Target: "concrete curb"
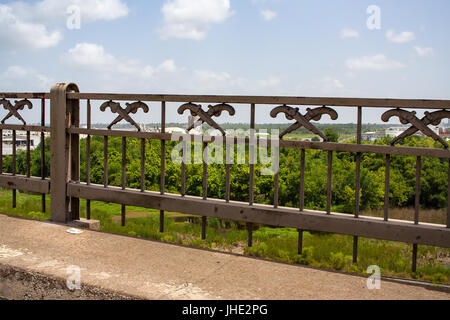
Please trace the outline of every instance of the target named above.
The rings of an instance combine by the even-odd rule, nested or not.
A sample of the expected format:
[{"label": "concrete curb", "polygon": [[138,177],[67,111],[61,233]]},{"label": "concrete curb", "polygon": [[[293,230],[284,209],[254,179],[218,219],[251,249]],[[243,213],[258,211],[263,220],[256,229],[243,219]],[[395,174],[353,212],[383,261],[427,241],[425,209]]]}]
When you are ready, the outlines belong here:
[{"label": "concrete curb", "polygon": [[92,285],[82,284],[80,290],[69,290],[66,285],[66,280],[56,277],[52,277],[39,273],[0,263],[0,299],[11,300],[139,300],[139,298],[100,288]]}]

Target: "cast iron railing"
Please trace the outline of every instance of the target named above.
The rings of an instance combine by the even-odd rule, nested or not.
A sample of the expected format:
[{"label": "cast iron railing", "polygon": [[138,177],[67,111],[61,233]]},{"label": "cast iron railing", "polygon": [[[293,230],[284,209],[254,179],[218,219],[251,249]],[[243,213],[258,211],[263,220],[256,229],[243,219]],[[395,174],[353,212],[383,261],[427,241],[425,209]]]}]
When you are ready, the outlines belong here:
[{"label": "cast iron railing", "polygon": [[[90,220],[90,201],[101,201],[122,204],[122,226],[126,223],[126,206],[135,206],[160,210],[160,231],[164,233],[164,211],[202,215],[202,239],[206,238],[207,217],[239,221],[247,223],[249,235],[248,245],[252,246],[253,223],[299,229],[299,253],[302,252],[303,230],[318,231],[350,235],[354,237],[353,259],[357,262],[358,246],[358,237],[363,237],[413,243],[412,270],[416,270],[418,244],[450,248],[450,204],[447,209],[447,225],[434,225],[420,222],[420,185],[422,157],[434,157],[449,160],[449,182],[450,178],[450,154],[447,143],[427,126],[437,125],[444,119],[450,119],[450,100],[436,100],[371,99],[241,96],[171,95],[80,93],[76,84],[58,84],[53,87],[50,93],[29,94],[9,93],[0,93],[0,101],[7,111],[6,117],[12,116],[22,121],[23,125],[0,124],[0,140],[2,130],[25,131],[29,140],[30,132],[37,131],[42,134],[42,177],[30,177],[30,150],[28,142],[27,159],[28,175],[18,176],[15,169],[16,153],[14,145],[12,174],[0,172],[0,187],[13,189],[13,201],[15,206],[15,189],[43,193],[43,206],[45,211],[45,194],[50,193],[52,221],[63,222],[79,219],[80,205],[79,199],[87,199],[86,217]],[[194,141],[201,141],[205,149],[209,144],[222,140],[224,144],[238,144],[238,138],[230,138],[214,119],[226,112],[233,116],[235,112],[233,104],[248,105],[250,117],[250,129],[255,129],[255,116],[258,105],[274,105],[271,115],[274,119],[281,114],[294,123],[280,135],[280,141],[257,139],[254,134],[244,140],[249,146],[250,163],[249,182],[249,202],[239,202],[230,200],[230,164],[226,163],[225,199],[208,199],[208,164],[203,158],[203,185],[201,198],[186,195],[186,164],[181,163],[181,194],[167,194],[165,186],[166,142],[172,140],[172,135],[166,132],[166,103],[178,103],[178,114],[190,111],[199,123],[206,123],[220,132],[222,136],[202,137],[187,136]],[[255,166],[252,160],[255,148],[265,143],[274,148],[294,148],[300,151],[299,208],[280,207],[278,199],[279,172],[274,172],[274,206],[263,205],[254,203]],[[416,156],[415,216],[414,222],[389,220],[390,161],[393,155]],[[360,189],[361,157],[363,153],[385,154],[385,183],[384,218],[360,216]],[[332,196],[332,161],[334,152],[348,152],[356,154],[355,213],[351,215],[331,212]],[[325,212],[305,210],[305,153],[308,148],[328,152],[327,201]],[[367,108],[391,109],[383,114],[382,120],[386,122],[393,117],[398,117],[402,123],[412,125],[402,136],[393,140],[391,146],[362,144],[362,111]],[[339,116],[334,108],[354,108],[357,114],[357,144],[326,142],[326,136],[311,123],[326,115],[335,121]],[[159,193],[145,189],[145,160],[146,140],[159,140],[161,144],[161,176]],[[126,189],[126,160],[127,138],[137,138],[141,140],[140,190]],[[122,187],[108,186],[108,137],[122,137]],[[91,184],[90,153],[92,136],[104,136],[104,185]],[[145,113],[154,107],[154,102],[160,103],[161,115],[161,132],[142,132],[132,116],[140,109]],[[444,148],[394,147],[394,143],[419,131],[441,143]],[[93,129],[91,117],[92,101],[101,102],[100,111],[110,109],[117,117],[105,130]],[[32,105],[29,99],[41,99],[41,126],[28,126],[17,112]],[[300,126],[323,138],[323,142],[285,140],[283,136],[300,128]],[[44,132],[51,132],[51,180],[45,180]],[[86,135],[86,181],[80,181],[80,135]],[[80,128],[80,104],[83,100],[87,105],[87,128]],[[51,126],[45,126],[45,99],[51,99]],[[123,120],[132,125],[136,131],[113,130],[113,126]],[[426,109],[424,118],[418,119],[413,109]],[[296,106],[310,106],[303,114]],[[211,104],[206,111],[199,103]],[[10,99],[26,99],[15,102]],[[136,102],[122,104],[127,101]]]}]

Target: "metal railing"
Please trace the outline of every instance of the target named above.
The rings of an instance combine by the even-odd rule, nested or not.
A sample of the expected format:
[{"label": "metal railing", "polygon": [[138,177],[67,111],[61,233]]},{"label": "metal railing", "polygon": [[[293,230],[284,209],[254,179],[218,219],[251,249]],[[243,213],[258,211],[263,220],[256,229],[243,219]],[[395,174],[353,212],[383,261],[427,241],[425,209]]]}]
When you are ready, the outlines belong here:
[{"label": "metal railing", "polygon": [[[160,231],[164,233],[164,211],[202,215],[202,239],[206,238],[207,217],[247,222],[249,236],[247,245],[252,246],[253,224],[295,228],[299,231],[299,254],[302,253],[303,234],[305,230],[343,234],[354,236],[353,261],[357,262],[359,237],[364,237],[404,242],[413,244],[412,269],[416,270],[418,244],[450,248],[450,204],[447,209],[447,225],[434,225],[420,222],[420,182],[423,157],[433,157],[445,159],[449,162],[449,179],[448,190],[450,195],[450,154],[447,143],[427,127],[431,124],[435,125],[450,117],[450,100],[366,99],[241,96],[114,94],[80,93],[76,84],[58,84],[53,87],[50,93],[40,94],[0,93],[0,103],[4,103],[11,115],[17,118],[17,112],[27,106],[30,99],[42,99],[42,126],[15,125],[0,124],[0,130],[27,131],[39,131],[44,142],[44,132],[51,132],[51,180],[45,180],[45,164],[40,178],[25,177],[0,172],[0,187],[42,193],[45,207],[45,194],[50,193],[52,221],[63,222],[79,219],[80,199],[87,199],[86,216],[90,220],[90,201],[99,201],[122,204],[122,226],[126,223],[126,206],[135,206],[160,210]],[[249,109],[250,129],[255,129],[255,116],[258,105],[275,105],[270,115],[273,119],[283,113],[288,120],[295,121],[281,136],[275,148],[296,148],[300,151],[299,199],[299,208],[281,207],[278,200],[279,186],[279,172],[274,173],[274,202],[273,206],[254,203],[255,165],[251,160],[249,168],[249,202],[231,201],[230,196],[230,165],[226,163],[225,199],[208,199],[208,164],[203,158],[202,197],[186,195],[186,164],[181,163],[181,194],[166,194],[165,182],[166,158],[166,142],[172,140],[172,135],[166,132],[166,104],[179,103],[178,114],[188,111],[201,123],[206,123],[221,132],[223,136],[205,137],[195,140],[193,135],[187,135],[195,141],[201,141],[204,149],[211,143],[219,141],[229,145],[230,139],[214,118],[225,112],[235,115],[233,104],[247,104]],[[389,220],[389,199],[391,155],[416,156],[415,213],[414,222]],[[361,157],[363,153],[380,154],[385,155],[385,180],[384,219],[360,216],[360,197]],[[331,212],[332,197],[333,155],[337,152],[355,153],[356,176],[355,187],[355,215]],[[322,212],[305,209],[305,152],[309,149],[320,150],[328,152],[326,211]],[[362,144],[362,113],[365,108],[391,109],[383,114],[382,120],[386,122],[393,117],[398,117],[402,123],[412,125],[402,136],[393,140],[391,146]],[[357,114],[356,144],[327,142],[326,137],[311,121],[317,121],[325,114],[336,120],[339,114],[331,107],[354,108]],[[159,140],[161,144],[161,176],[159,193],[145,189],[146,140]],[[140,139],[141,147],[140,191],[126,188],[126,154],[128,137]],[[109,137],[122,137],[121,187],[108,186],[108,141]],[[140,110],[149,112],[148,102],[159,102],[161,111],[161,132],[142,132],[131,115]],[[91,184],[91,136],[102,136],[104,140],[104,185]],[[444,148],[394,147],[394,143],[419,131],[441,143]],[[118,116],[107,129],[92,129],[91,101],[101,102],[101,112],[109,108]],[[323,142],[296,141],[283,139],[285,135],[302,127],[323,138]],[[86,181],[80,181],[80,135],[86,135]],[[245,139],[252,157],[254,149],[261,145],[264,141],[253,136]],[[87,128],[80,128],[80,101],[86,102]],[[123,120],[134,126],[136,131],[112,130],[113,125]],[[51,99],[51,127],[45,126],[45,99]],[[417,118],[416,113],[404,109],[421,109],[428,110],[422,119]],[[304,114],[292,106],[317,106]],[[6,100],[14,98],[26,99],[13,105]],[[206,112],[199,103],[212,103]],[[121,102],[135,101],[122,108]],[[238,144],[238,138],[231,138],[232,145]],[[45,160],[44,146],[42,145],[42,164]],[[272,140],[264,142],[272,146]],[[13,152],[13,164],[17,160]]]},{"label": "metal railing", "polygon": [[[0,125],[0,187],[5,188],[12,189],[12,207],[16,209],[17,203],[17,190],[23,190],[42,194],[42,211],[46,212],[46,194],[50,194],[50,182],[46,179],[45,152],[45,133],[50,132],[50,127],[46,126],[45,120],[46,114],[46,100],[50,99],[50,94],[46,93],[0,93],[0,103],[7,112],[6,116],[2,118]],[[40,159],[41,165],[41,177],[31,177],[31,155],[30,136],[32,132],[40,134],[41,138],[41,155]],[[17,146],[16,139],[18,131],[26,132],[26,176],[17,175],[16,165],[17,159]],[[8,173],[3,172],[3,130],[8,130],[12,131],[12,172]],[[29,99],[40,101],[41,120],[39,125],[28,125],[19,112],[25,108],[32,109],[34,104]],[[19,125],[13,125],[5,124],[8,119],[13,117],[23,123]],[[22,99],[13,101],[9,99]]]}]

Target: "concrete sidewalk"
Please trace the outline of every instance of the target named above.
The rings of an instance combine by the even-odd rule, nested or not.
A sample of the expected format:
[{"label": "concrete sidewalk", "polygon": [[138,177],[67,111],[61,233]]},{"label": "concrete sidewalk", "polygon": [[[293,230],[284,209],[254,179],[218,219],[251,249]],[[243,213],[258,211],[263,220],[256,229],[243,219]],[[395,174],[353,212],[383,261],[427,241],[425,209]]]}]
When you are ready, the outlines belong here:
[{"label": "concrete sidewalk", "polygon": [[[69,227],[55,224],[19,219],[0,215],[0,266],[2,270],[0,281],[0,296],[10,295],[15,298],[36,297],[27,293],[27,285],[23,283],[26,273],[32,274],[36,281],[46,281],[46,289],[40,291],[40,298],[96,298],[104,296],[92,294],[67,294],[64,285],[68,276],[67,268],[74,265],[80,267],[82,288],[90,288],[90,292],[103,292],[106,298],[119,298],[134,297],[148,299],[226,299],[239,300],[252,299],[400,299],[450,299],[450,294],[421,287],[385,281],[382,282],[381,290],[368,290],[366,286],[366,278],[318,270],[305,267],[277,263],[233,255],[188,248],[179,246],[85,230],[81,235],[74,235],[66,232]],[[57,286],[66,293],[58,295],[48,294],[53,285],[51,279],[56,279]],[[14,277],[21,281],[21,289],[14,290]]]}]

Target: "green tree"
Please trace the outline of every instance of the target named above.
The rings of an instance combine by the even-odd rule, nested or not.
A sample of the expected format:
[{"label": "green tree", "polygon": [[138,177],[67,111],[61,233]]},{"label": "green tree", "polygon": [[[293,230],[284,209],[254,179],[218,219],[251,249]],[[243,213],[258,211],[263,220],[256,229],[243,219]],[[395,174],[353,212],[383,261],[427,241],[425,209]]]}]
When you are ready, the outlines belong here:
[{"label": "green tree", "polygon": [[328,142],[338,142],[339,138],[339,134],[331,128],[326,128],[324,133],[327,138]]}]

